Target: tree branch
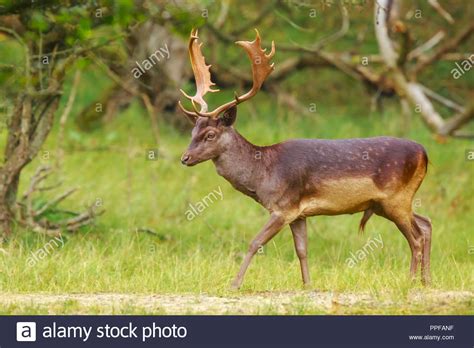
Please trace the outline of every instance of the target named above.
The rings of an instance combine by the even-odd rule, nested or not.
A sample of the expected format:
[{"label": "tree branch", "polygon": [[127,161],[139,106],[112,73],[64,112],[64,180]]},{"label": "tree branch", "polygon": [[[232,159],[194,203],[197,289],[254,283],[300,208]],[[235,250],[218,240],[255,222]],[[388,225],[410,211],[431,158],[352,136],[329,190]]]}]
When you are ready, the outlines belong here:
[{"label": "tree branch", "polygon": [[418,73],[429,65],[440,59],[444,54],[452,51],[455,49],[466,40],[468,39],[470,35],[474,32],[474,22],[470,24],[456,36],[451,40],[447,42],[443,45],[435,52],[431,55],[419,61],[417,65],[414,67],[413,72],[414,75],[418,74]]},{"label": "tree branch", "polygon": [[450,13],[445,10],[438,2],[437,0],[428,0],[428,2],[443,18],[451,24],[454,24],[455,21],[454,20]]},{"label": "tree branch", "polygon": [[[423,120],[431,130],[438,134],[443,136],[452,135],[455,131],[468,122],[474,117],[474,111],[472,106],[466,109],[465,111],[446,120],[438,113],[429,99],[425,94],[423,86],[415,82],[409,82],[402,69],[396,63],[397,56],[388,33],[387,23],[385,13],[389,13],[394,1],[388,0],[378,0],[375,5],[374,9],[375,17],[375,28],[378,45],[386,64],[389,68],[394,82],[397,93],[401,98],[406,98],[410,103],[420,114]],[[467,37],[469,30],[465,30],[463,33],[450,42],[443,46],[434,56],[437,56],[457,46],[452,43],[454,42],[458,43]],[[380,19],[380,7],[385,8]],[[474,24],[469,27],[474,29]]]}]

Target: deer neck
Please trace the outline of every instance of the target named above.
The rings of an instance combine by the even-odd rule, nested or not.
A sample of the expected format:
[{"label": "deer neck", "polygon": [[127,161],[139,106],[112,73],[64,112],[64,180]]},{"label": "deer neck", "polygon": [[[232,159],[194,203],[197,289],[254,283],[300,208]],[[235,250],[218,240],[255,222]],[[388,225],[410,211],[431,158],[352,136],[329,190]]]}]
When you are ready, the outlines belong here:
[{"label": "deer neck", "polygon": [[265,176],[265,172],[261,162],[263,149],[249,142],[234,129],[228,133],[230,138],[226,149],[217,157],[213,161],[216,167],[217,172],[233,185],[238,190],[255,198],[255,193],[259,184]]}]

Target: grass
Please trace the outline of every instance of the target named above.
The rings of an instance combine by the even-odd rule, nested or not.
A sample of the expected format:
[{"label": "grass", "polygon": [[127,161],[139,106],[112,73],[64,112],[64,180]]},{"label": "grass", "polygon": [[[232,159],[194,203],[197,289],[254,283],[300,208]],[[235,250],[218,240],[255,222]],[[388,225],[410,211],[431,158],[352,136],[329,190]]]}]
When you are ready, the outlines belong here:
[{"label": "grass", "polygon": [[[146,150],[155,148],[144,112],[138,105],[134,105],[107,128],[85,135],[69,128],[64,167],[56,178],[64,180],[64,186],[81,185],[81,190],[64,205],[69,209],[81,210],[86,203],[101,201],[106,211],[94,226],[77,233],[64,235],[64,247],[53,248],[49,255],[32,266],[28,266],[28,258],[51,239],[19,228],[13,239],[3,247],[7,254],[0,254],[0,292],[5,293],[61,293],[209,294],[229,297],[228,285],[237,271],[248,244],[267,220],[267,213],[252,200],[235,191],[226,181],[215,173],[212,163],[205,163],[193,168],[185,168],[178,161],[190,138],[163,124],[160,133],[159,160],[146,160]],[[250,140],[259,144],[267,144],[295,137],[335,138],[386,135],[403,136],[420,142],[427,148],[431,163],[427,176],[417,195],[416,211],[433,219],[432,269],[435,291],[474,291],[473,254],[468,252],[474,244],[472,229],[474,222],[472,211],[473,183],[473,164],[465,160],[465,150],[474,146],[466,140],[451,140],[443,144],[437,142],[416,117],[406,122],[391,108],[383,114],[369,114],[343,107],[328,109],[310,116],[295,116],[280,107],[276,109],[262,98],[258,103],[259,112],[267,116],[260,118],[252,117],[247,106],[241,107],[236,128]],[[406,241],[394,225],[378,217],[369,220],[365,236],[358,236],[357,231],[360,213],[352,216],[318,217],[309,220],[309,261],[314,290],[341,293],[367,293],[379,300],[401,301],[404,305],[372,308],[361,305],[345,309],[342,313],[382,313],[399,314],[422,313],[472,313],[472,300],[444,309],[434,308],[432,303],[411,305],[406,296],[413,291],[427,291],[408,280],[409,250]],[[299,267],[289,229],[285,228],[255,258],[248,272],[240,295],[245,296],[267,291],[276,292],[301,290]],[[189,203],[195,203],[220,186],[224,196],[191,221],[187,221],[185,213]],[[347,267],[346,259],[372,238],[381,234],[385,247],[375,250],[354,268]],[[26,169],[21,183],[24,190],[28,178],[39,163],[49,163],[55,160],[56,136],[55,130],[43,150],[50,156],[42,156]],[[44,313],[50,310],[39,305],[26,306],[13,304],[2,309],[3,313]],[[307,303],[299,303],[287,311],[292,314],[328,313]],[[82,312],[74,302],[55,306],[57,313]],[[144,313],[143,309],[129,305],[116,313]],[[138,232],[137,228],[152,228],[158,235]],[[273,313],[272,308],[262,308],[261,313]],[[100,309],[88,308],[88,312],[101,313]],[[106,151],[97,149],[98,145],[108,147]]]}]

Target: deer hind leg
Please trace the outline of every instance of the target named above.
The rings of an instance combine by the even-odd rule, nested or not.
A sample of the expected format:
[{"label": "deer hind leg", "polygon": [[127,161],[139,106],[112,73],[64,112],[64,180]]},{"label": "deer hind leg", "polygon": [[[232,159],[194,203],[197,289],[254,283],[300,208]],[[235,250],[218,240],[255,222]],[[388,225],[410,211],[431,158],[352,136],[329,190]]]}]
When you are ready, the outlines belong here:
[{"label": "deer hind leg", "polygon": [[272,213],[269,220],[258,235],[254,239],[250,244],[248,251],[246,255],[239,271],[231,286],[232,289],[239,289],[243,281],[244,276],[247,269],[253,257],[260,247],[263,246],[270,240],[282,229],[285,224],[285,220],[280,214]]},{"label": "deer hind leg", "polygon": [[289,224],[293,235],[294,243],[296,252],[299,259],[302,277],[303,282],[306,287],[310,284],[310,279],[307,258],[307,230],[306,219],[304,218],[302,219],[298,219]]},{"label": "deer hind leg", "polygon": [[407,209],[402,209],[403,205],[399,205],[392,201],[389,206],[383,204],[383,216],[395,223],[395,224],[405,237],[409,245],[411,252],[411,256],[410,275],[413,280],[416,278],[418,267],[422,260],[423,246],[423,234],[415,227],[414,218],[409,205]]},{"label": "deer hind leg", "polygon": [[415,228],[419,230],[423,236],[423,240],[422,261],[421,265],[422,281],[425,286],[431,284],[430,260],[431,246],[432,227],[430,219],[415,213],[413,215]]}]

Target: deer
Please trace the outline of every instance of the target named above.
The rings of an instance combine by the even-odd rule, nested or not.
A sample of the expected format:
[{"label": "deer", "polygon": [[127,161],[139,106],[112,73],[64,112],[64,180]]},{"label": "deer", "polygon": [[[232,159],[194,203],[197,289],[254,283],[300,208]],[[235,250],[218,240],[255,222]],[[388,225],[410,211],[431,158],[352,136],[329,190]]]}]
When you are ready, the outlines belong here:
[{"label": "deer", "polygon": [[247,92],[210,111],[203,97],[209,92],[213,93],[219,91],[211,80],[210,65],[206,64],[201,48],[197,29],[192,29],[189,39],[188,49],[196,87],[196,94],[192,96],[181,90],[182,94],[191,101],[192,109],[186,109],[179,100],[178,107],[192,123],[191,142],[181,158],[182,165],[190,167],[209,160],[213,162],[218,174],[224,178],[237,190],[255,200],[269,212],[270,216],[267,222],[249,245],[239,271],[231,284],[231,289],[240,289],[247,269],[257,251],[267,243],[287,225],[289,225],[300,266],[303,285],[309,288],[310,282],[307,253],[307,218],[312,216],[363,213],[358,232],[363,232],[367,221],[374,214],[392,221],[407,240],[411,253],[410,276],[415,281],[420,265],[422,284],[430,284],[430,258],[432,227],[430,219],[413,212],[412,208],[414,196],[427,173],[428,159],[427,152],[421,144],[405,139],[386,136],[346,139],[293,139],[267,146],[254,145],[240,134],[234,127],[237,115],[237,106],[255,96],[275,67],[271,61],[275,53],[275,45],[272,40],[270,53],[261,47],[261,39],[258,29],[254,41],[239,41],[235,43],[243,48],[251,62],[252,76],[252,86]]}]

